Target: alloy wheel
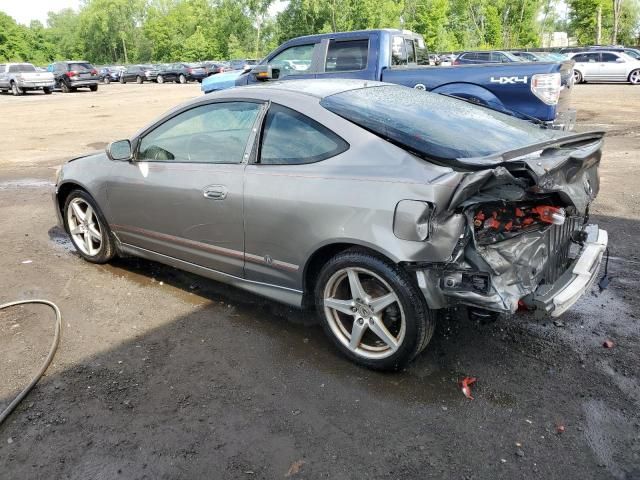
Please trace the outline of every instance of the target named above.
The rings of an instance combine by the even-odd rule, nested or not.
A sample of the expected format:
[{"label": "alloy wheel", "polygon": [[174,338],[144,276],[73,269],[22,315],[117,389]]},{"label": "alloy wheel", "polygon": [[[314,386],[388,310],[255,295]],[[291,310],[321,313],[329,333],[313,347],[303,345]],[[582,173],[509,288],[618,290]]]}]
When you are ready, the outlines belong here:
[{"label": "alloy wheel", "polygon": [[324,312],[332,332],[345,347],[358,356],[369,359],[381,359],[394,354],[403,342],[406,331],[406,320],[399,298],[390,285],[379,276],[368,269],[357,267],[340,269],[332,275],[324,288]]},{"label": "alloy wheel", "polygon": [[629,78],[630,83],[634,84],[635,85],[640,84],[640,70],[635,70],[630,73]]},{"label": "alloy wheel", "polygon": [[95,211],[83,198],[75,198],[69,204],[67,210],[67,222],[70,234],[77,248],[82,251],[85,255],[91,256],[95,256],[99,254],[102,248],[103,240],[102,230]]}]

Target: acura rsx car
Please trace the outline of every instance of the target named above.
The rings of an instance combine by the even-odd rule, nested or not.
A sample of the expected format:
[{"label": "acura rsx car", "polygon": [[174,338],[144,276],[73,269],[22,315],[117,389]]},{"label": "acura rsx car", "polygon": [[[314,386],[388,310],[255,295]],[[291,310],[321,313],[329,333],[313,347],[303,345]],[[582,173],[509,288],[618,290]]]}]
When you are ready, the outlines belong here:
[{"label": "acura rsx car", "polygon": [[354,80],[300,80],[231,89],[202,97],[177,107],[129,139],[112,142],[106,151],[74,159],[62,166],[55,187],[55,209],[79,254],[90,262],[104,263],[119,253],[143,257],[209,277],[297,307],[316,306],[328,336],[348,358],[375,369],[398,369],[419,354],[431,339],[438,311],[463,305],[476,312],[514,312],[522,306],[556,317],[568,309],[595,281],[607,242],[607,232],[587,223],[589,206],[599,190],[598,170],[603,142],[603,133],[570,134],[540,128],[528,122],[454,98],[384,83]]}]

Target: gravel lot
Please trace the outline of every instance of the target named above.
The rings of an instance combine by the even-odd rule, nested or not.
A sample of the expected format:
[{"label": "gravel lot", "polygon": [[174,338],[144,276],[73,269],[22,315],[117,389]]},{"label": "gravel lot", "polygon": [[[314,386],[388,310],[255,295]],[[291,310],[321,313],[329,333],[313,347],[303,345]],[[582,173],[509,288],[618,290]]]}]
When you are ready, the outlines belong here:
[{"label": "gravel lot", "polygon": [[[640,210],[640,88],[627,85],[577,85],[573,93],[581,130],[594,128],[608,131],[601,173],[603,187],[592,211],[593,219],[609,230],[611,247],[610,274],[615,277],[607,291],[588,294],[557,325],[522,314],[485,325],[455,317],[440,322],[430,347],[404,373],[380,374],[356,367],[340,357],[325,338],[313,314],[296,311],[203,278],[144,261],[122,259],[101,267],[82,262],[56,224],[50,195],[56,166],[66,159],[131,134],[165,110],[200,93],[197,85],[111,85],[92,93],[14,96],[0,95],[0,303],[26,298],[47,298],[59,304],[65,320],[61,347],[47,375],[0,429],[0,479],[48,479],[339,478],[565,479],[569,478],[640,479],[640,322],[638,313]],[[53,325],[44,306],[0,312],[0,410],[32,375],[47,352]],[[466,375],[478,377],[473,401],[464,398],[456,383]],[[601,347],[606,338],[615,342],[612,350]]]}]

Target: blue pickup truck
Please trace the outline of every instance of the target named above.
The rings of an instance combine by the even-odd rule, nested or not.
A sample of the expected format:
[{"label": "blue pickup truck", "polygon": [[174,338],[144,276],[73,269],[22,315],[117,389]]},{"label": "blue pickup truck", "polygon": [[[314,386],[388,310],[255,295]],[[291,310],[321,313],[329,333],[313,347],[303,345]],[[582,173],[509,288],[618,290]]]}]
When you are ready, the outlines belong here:
[{"label": "blue pickup truck", "polygon": [[264,81],[315,78],[351,78],[382,81],[464,98],[493,108],[548,124],[556,128],[571,129],[575,122],[575,111],[569,108],[570,91],[573,86],[572,61],[558,62],[530,62],[453,66],[432,66],[422,36],[405,30],[382,29],[303,36],[287,41],[271,53],[258,65],[250,69],[221,73],[205,79],[201,87],[205,93]]}]

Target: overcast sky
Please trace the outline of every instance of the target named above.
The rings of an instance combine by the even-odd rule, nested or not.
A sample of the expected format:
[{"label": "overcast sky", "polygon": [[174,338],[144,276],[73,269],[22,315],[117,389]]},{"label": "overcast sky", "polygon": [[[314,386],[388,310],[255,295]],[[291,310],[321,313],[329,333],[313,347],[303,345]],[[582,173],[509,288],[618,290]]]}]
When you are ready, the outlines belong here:
[{"label": "overcast sky", "polygon": [[[47,14],[50,11],[58,11],[65,8],[72,8],[77,10],[79,6],[80,0],[0,0],[0,10],[12,17],[18,22],[27,25],[33,20],[39,20],[46,26]],[[275,0],[270,9],[270,13],[273,15],[282,10],[286,5],[287,1],[281,0]]]}]

